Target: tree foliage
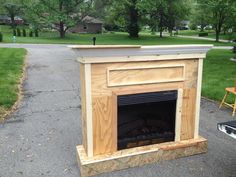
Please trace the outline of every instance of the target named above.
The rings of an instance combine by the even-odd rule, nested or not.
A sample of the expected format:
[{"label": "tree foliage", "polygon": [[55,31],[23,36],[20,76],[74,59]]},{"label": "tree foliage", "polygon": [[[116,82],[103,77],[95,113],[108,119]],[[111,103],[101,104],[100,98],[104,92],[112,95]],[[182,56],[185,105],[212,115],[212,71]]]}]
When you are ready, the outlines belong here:
[{"label": "tree foliage", "polygon": [[190,11],[190,1],[186,0],[143,0],[139,2],[139,7],[143,12],[144,15],[145,13],[150,27],[151,25],[151,29],[155,32],[157,28],[160,32],[160,37],[162,37],[162,33],[164,29],[164,28],[168,28],[171,34],[173,32],[172,31],[179,21],[183,20],[189,15]]},{"label": "tree foliage", "polygon": [[[208,1],[202,0],[197,0],[197,4],[198,8],[202,9],[202,14],[204,14],[209,20],[210,25],[211,24],[212,24],[215,30],[216,34],[216,41],[219,41],[219,36],[224,26],[226,26],[230,21],[234,20],[235,22],[235,18],[233,20],[233,16],[234,18],[236,13],[236,1],[234,0],[206,0]],[[207,21],[209,21],[205,19],[204,19],[202,20]]]},{"label": "tree foliage", "polygon": [[110,6],[109,7],[108,13],[108,17],[106,18],[107,22],[114,25],[119,26],[120,30],[123,30],[128,32],[130,37],[133,38],[135,38],[139,36],[140,26],[140,16],[141,16],[140,12],[138,8],[138,2],[141,0],[114,0]]},{"label": "tree foliage", "polygon": [[14,29],[16,27],[15,18],[18,15],[22,14],[22,7],[19,3],[18,1],[14,1],[10,2],[6,1],[3,5],[3,6],[5,9],[5,11],[11,19],[11,24]]},{"label": "tree foliage", "polygon": [[33,23],[36,29],[40,26],[45,26],[51,28],[53,28],[59,32],[61,38],[64,38],[66,33],[69,28],[73,27],[77,22],[82,20],[83,17],[87,14],[88,14],[90,8],[92,4],[92,1],[84,0],[30,0],[23,0],[24,4],[26,10],[28,15],[27,16],[29,20]]}]

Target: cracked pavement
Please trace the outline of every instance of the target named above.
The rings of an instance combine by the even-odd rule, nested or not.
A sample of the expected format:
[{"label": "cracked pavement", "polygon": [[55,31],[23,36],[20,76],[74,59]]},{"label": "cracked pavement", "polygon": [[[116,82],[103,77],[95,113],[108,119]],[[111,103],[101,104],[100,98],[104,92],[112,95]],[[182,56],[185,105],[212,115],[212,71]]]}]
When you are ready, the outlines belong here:
[{"label": "cracked pavement", "polygon": [[[24,83],[24,97],[20,104],[19,109],[11,115],[5,124],[0,125],[0,177],[80,177],[77,165],[75,146],[82,143],[82,134],[81,132],[79,84],[79,65],[76,61],[76,57],[74,53],[64,45],[3,44],[2,47],[20,47],[28,49],[28,61],[27,78]],[[97,175],[100,177],[118,177],[122,176],[137,177],[236,177],[236,141],[220,132],[216,128],[216,123],[232,120],[231,114],[231,110],[224,108],[218,111],[218,103],[212,102],[202,99],[200,125],[200,134],[209,140],[209,148],[208,153],[169,161],[165,161],[158,163],[105,174]]]}]

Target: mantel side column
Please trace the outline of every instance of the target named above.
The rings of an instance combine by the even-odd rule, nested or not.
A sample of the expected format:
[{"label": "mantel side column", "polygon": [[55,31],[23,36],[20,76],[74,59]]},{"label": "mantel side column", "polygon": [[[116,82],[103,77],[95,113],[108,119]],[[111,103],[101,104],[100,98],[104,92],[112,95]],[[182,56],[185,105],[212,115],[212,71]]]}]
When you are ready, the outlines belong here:
[{"label": "mantel side column", "polygon": [[87,154],[88,157],[93,157],[93,131],[92,112],[92,105],[91,86],[91,64],[84,64],[80,63],[80,71],[81,93],[81,97],[82,117],[82,123],[83,145]]},{"label": "mantel side column", "polygon": [[199,136],[199,125],[200,109],[201,96],[202,82],[203,66],[203,59],[201,59],[203,58],[199,59],[198,68],[198,73],[197,88],[196,104],[195,122],[194,137],[194,139],[197,139]]}]

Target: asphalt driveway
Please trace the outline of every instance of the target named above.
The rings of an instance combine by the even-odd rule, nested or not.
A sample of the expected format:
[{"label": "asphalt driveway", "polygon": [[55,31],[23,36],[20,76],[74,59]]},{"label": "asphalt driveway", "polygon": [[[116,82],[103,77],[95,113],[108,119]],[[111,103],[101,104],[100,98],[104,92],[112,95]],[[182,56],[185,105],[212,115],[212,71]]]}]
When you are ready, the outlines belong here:
[{"label": "asphalt driveway", "polygon": [[[80,177],[79,171],[77,166],[75,148],[81,141],[80,99],[79,92],[80,88],[79,81],[79,66],[76,61],[76,57],[73,52],[64,45],[9,45],[5,44],[4,46],[15,47],[25,47],[28,51],[28,68],[27,72],[28,76],[24,84],[24,97],[20,105],[19,110],[14,113],[6,123],[0,126],[0,177]],[[227,109],[218,110],[218,103],[212,102],[202,99],[200,125],[200,134],[209,140],[209,148],[208,153],[200,155],[163,162],[101,175],[98,177],[118,177],[122,176],[133,177],[236,177],[236,141],[226,135],[217,131],[216,128],[216,123],[232,120],[231,111]]]}]

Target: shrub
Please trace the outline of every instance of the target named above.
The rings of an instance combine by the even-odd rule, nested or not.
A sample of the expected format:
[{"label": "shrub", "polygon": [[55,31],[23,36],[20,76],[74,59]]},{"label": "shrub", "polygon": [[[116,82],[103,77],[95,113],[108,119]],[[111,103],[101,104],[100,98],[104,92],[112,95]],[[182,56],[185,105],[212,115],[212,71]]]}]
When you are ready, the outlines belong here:
[{"label": "shrub", "polygon": [[3,40],[3,35],[0,31],[0,42],[4,41]]},{"label": "shrub", "polygon": [[29,33],[29,37],[33,37],[33,31],[30,31]]},{"label": "shrub", "polygon": [[16,36],[16,31],[17,30],[13,29],[13,36]]},{"label": "shrub", "polygon": [[39,34],[37,28],[35,31],[35,37],[39,37]]},{"label": "shrub", "polygon": [[21,36],[21,31],[18,27],[17,30],[17,36],[21,37],[19,36]]},{"label": "shrub", "polygon": [[23,29],[23,37],[26,37],[26,31],[27,30]]},{"label": "shrub", "polygon": [[201,32],[200,34],[199,32],[199,37],[209,36],[208,35],[208,33],[206,32]]}]

